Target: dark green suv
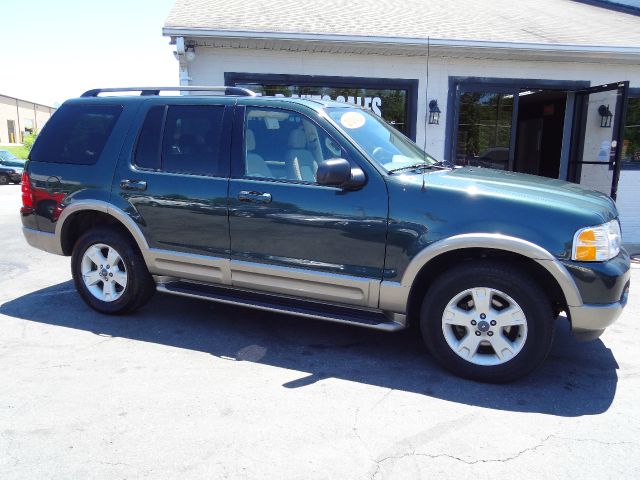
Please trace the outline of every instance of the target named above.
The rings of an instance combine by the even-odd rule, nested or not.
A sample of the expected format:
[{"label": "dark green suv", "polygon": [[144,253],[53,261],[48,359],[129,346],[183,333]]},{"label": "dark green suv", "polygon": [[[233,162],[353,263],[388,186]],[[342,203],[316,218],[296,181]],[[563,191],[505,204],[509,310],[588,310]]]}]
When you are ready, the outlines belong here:
[{"label": "dark green suv", "polygon": [[528,373],[541,364],[551,348],[556,318],[564,311],[574,332],[583,339],[595,338],[620,315],[629,293],[629,256],[622,247],[617,209],[610,197],[563,181],[483,168],[446,168],[372,113],[345,103],[254,96],[253,92],[233,87],[185,87],[172,90],[209,90],[207,95],[161,96],[159,88],[142,88],[139,96],[100,96],[102,92],[120,89],[92,90],[60,107],[44,128],[34,146],[24,174],[22,219],[28,243],[55,254],[71,256],[72,273],[78,292],[88,305],[101,313],[120,314],[142,307],[156,291],[390,331],[417,324],[432,355],[445,367],[461,376],[484,381],[508,381]]}]

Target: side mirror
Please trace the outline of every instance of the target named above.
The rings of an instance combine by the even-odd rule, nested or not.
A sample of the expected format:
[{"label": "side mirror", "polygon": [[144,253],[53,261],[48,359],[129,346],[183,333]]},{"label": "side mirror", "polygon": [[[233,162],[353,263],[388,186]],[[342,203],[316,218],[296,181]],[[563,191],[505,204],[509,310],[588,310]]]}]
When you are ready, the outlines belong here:
[{"label": "side mirror", "polygon": [[351,164],[346,159],[340,158],[322,161],[318,166],[317,173],[317,180],[318,184],[322,185],[340,187],[347,189],[356,189],[362,186],[366,181],[366,177],[363,171],[358,168],[351,168]]}]

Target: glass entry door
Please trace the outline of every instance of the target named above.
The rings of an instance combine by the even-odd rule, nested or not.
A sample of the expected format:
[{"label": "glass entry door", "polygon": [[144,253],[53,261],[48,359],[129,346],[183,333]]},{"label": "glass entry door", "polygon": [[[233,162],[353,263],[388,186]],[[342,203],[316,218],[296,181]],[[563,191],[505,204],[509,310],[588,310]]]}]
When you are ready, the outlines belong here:
[{"label": "glass entry door", "polygon": [[460,92],[457,130],[455,163],[458,165],[473,166],[507,170],[511,169],[513,163],[512,140],[512,126],[514,114],[514,93],[517,97],[517,89],[505,92],[493,91],[482,91],[478,89]]},{"label": "glass entry door", "polygon": [[609,194],[615,201],[619,176],[625,113],[627,101],[629,82],[619,82],[611,84],[602,85],[576,91],[570,161],[569,166],[569,179],[588,188]]}]

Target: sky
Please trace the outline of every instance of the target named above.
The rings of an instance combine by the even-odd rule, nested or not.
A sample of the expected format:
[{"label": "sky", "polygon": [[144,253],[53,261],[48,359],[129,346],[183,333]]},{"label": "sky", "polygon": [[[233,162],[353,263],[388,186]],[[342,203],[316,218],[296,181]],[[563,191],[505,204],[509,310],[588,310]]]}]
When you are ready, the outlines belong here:
[{"label": "sky", "polygon": [[15,0],[3,2],[0,12],[0,42],[3,52],[0,70],[0,93],[39,103],[54,106],[91,88],[125,86],[163,86],[178,85],[178,64],[173,55],[168,37],[162,37],[162,28],[174,0],[110,0],[106,1],[84,0]]}]

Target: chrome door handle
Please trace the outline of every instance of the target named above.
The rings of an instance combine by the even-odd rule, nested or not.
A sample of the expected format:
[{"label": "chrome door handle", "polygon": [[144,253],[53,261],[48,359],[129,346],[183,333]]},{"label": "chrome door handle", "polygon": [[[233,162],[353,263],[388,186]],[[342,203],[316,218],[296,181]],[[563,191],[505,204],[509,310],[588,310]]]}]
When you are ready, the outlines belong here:
[{"label": "chrome door handle", "polygon": [[272,197],[270,193],[259,192],[251,191],[240,191],[238,194],[238,200],[242,202],[257,203],[262,203],[266,204],[271,203]]},{"label": "chrome door handle", "polygon": [[120,183],[120,187],[124,190],[138,190],[142,191],[146,190],[147,186],[147,182],[145,181],[127,179],[123,179]]}]

